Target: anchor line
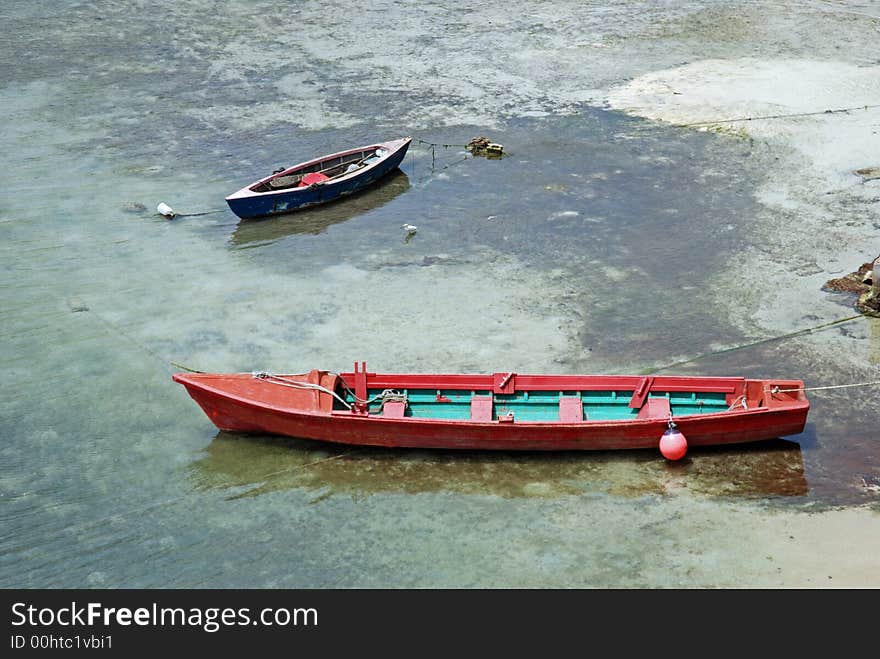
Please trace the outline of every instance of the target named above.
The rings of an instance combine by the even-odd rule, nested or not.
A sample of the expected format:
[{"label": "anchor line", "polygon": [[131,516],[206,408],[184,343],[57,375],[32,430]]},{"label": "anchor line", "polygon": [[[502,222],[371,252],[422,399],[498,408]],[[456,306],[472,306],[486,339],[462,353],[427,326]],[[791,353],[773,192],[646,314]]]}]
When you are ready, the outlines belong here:
[{"label": "anchor line", "polygon": [[787,118],[792,118],[814,116],[829,114],[847,113],[854,111],[880,108],[880,104],[873,104],[860,106],[799,113],[784,114],[744,117],[727,119],[695,122],[683,124],[677,124],[681,127],[686,127],[707,126],[717,124],[732,123],[746,121],[771,120]]},{"label": "anchor line", "polygon": [[179,366],[190,372],[200,372],[181,366],[170,361],[145,345],[123,330],[118,326],[105,318],[100,314],[90,309],[85,309],[84,311],[96,318],[107,328],[125,338],[144,352],[155,358],[158,361],[166,365]]},{"label": "anchor line", "polygon": [[132,344],[148,355],[152,357],[162,364],[167,368],[169,365],[192,373],[204,373],[204,372],[178,363],[170,360],[153,350],[124,330],[117,324],[109,320],[90,308],[87,307],[76,311],[86,313],[95,318],[108,330],[113,334],[116,334],[126,339]]},{"label": "anchor line", "polygon": [[715,351],[703,353],[691,358],[659,367],[642,370],[640,374],[650,374],[691,363],[707,357],[728,353],[751,347],[795,337],[800,335],[807,334],[825,329],[861,318],[862,314],[846,317],[812,327],[799,330],[779,336],[767,338]]},{"label": "anchor line", "polygon": [[306,383],[292,380],[266,372],[255,372],[251,375],[256,379],[261,379],[270,383],[293,388],[314,390],[331,395],[334,398],[348,409],[351,409],[351,405],[335,392],[327,388],[315,383]]},{"label": "anchor line", "polygon": [[191,217],[202,216],[210,214],[214,214],[226,211],[226,208],[219,208],[200,212],[190,213],[177,213],[176,216],[179,217]]},{"label": "anchor line", "polygon": [[840,389],[847,388],[873,386],[880,385],[880,380],[875,381],[834,385],[810,387],[804,387],[784,389],[781,389],[777,386],[770,390],[772,394],[793,392],[802,391],[814,391]]},{"label": "anchor line", "polygon": [[282,470],[260,475],[261,478],[266,479],[283,474],[300,471],[306,468],[323,463],[342,458],[355,452],[359,449],[354,448],[353,449],[334,455],[307,463]]},{"label": "anchor line", "polygon": [[[333,391],[316,383],[308,383],[295,380],[263,371],[256,371],[251,374],[256,379],[260,379],[273,384],[294,388],[314,390],[329,394],[348,409],[352,408],[351,404]],[[380,400],[383,407],[386,402],[398,401],[408,404],[408,394],[391,389],[386,389],[368,399],[359,398],[345,383],[340,376],[340,380],[344,389],[353,399],[357,404],[369,405]],[[329,372],[330,374],[339,376],[336,372]]]},{"label": "anchor line", "polygon": [[423,144],[432,147],[437,147],[450,148],[454,147],[467,148],[467,145],[455,144],[450,144],[434,143],[420,139],[416,139],[419,144]]},{"label": "anchor line", "polygon": [[436,147],[450,148],[454,147],[467,148],[466,145],[454,144],[447,144],[435,143],[416,138],[418,143],[430,147],[432,162],[431,170],[433,172],[436,166]]}]

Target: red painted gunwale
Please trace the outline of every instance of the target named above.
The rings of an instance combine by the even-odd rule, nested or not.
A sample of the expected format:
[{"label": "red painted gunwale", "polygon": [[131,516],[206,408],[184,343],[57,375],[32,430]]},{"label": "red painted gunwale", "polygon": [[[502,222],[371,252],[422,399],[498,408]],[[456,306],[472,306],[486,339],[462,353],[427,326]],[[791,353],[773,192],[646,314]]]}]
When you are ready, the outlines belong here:
[{"label": "red painted gunwale", "polygon": [[[502,450],[590,450],[656,448],[669,420],[663,417],[571,422],[525,421],[480,421],[406,417],[392,417],[347,410],[332,410],[332,397],[318,391],[297,389],[272,383],[249,374],[176,373],[172,380],[182,384],[220,430],[275,434],[353,445],[418,448]],[[305,375],[284,375],[288,379],[316,383],[334,390],[341,379],[351,390],[400,389],[476,390],[510,393],[514,391],[541,391],[638,390],[648,379],[648,390],[676,392],[723,392],[729,405],[745,395],[748,407],[706,414],[676,416],[674,420],[691,446],[730,444],[763,440],[802,433],[810,405],[803,391],[773,393],[773,389],[803,389],[801,380],[759,380],[729,377],[559,375],[479,374],[422,374],[332,373],[314,370]]]}]

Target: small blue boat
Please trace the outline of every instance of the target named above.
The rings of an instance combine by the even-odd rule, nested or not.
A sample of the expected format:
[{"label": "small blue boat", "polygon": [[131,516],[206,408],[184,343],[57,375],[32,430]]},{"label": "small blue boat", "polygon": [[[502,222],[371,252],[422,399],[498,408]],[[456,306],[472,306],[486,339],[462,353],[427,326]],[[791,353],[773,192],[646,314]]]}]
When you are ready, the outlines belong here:
[{"label": "small blue boat", "polygon": [[257,181],[226,197],[229,207],[238,217],[246,219],[292,212],[308,207],[332,201],[365,188],[399,167],[411,142],[411,136],[400,139],[356,148],[320,157],[274,173]]}]

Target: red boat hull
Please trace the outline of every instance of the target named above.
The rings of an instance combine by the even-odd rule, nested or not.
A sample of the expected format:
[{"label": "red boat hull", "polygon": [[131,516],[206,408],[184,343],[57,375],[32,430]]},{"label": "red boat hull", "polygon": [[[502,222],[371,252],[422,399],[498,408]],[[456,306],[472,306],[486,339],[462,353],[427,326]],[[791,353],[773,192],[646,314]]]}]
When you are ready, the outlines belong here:
[{"label": "red boat hull", "polygon": [[[477,421],[414,417],[390,417],[358,410],[334,409],[331,396],[317,391],[294,389],[268,383],[249,375],[174,374],[173,379],[182,384],[220,430],[274,434],[352,445],[445,449],[516,450],[540,451],[657,448],[661,436],[668,426],[668,417],[561,422],[506,420]],[[690,446],[730,444],[770,439],[803,432],[810,404],[803,394],[801,381],[658,377],[656,386],[664,390],[710,390],[710,386],[723,385],[731,403],[745,395],[751,406],[713,413],[676,416],[674,420]],[[492,376],[412,376],[370,375],[372,387],[407,378],[423,387],[426,380],[448,386],[452,378],[470,384],[487,384],[479,378],[489,378],[490,389]],[[567,378],[563,385],[573,388],[572,378],[589,378],[590,389],[610,386],[598,376],[519,376],[517,381],[539,390],[543,379],[555,381],[542,387],[547,390],[563,388],[557,380]],[[349,386],[356,386],[359,373],[336,375],[313,370],[307,378],[286,375],[333,389],[340,380]],[[605,380],[616,386],[627,379],[631,382],[645,381],[636,377],[610,376]],[[772,393],[773,388],[782,389],[784,393]]]}]

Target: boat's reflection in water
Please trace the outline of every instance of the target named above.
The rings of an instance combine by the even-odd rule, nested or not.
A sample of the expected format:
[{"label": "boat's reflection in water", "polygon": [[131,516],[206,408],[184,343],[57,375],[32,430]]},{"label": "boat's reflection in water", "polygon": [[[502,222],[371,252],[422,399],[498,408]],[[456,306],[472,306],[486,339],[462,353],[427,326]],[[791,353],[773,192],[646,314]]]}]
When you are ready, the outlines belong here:
[{"label": "boat's reflection in water", "polygon": [[447,451],[425,451],[345,446],[280,437],[219,433],[206,450],[206,455],[190,465],[190,475],[197,489],[230,489],[230,496],[255,496],[266,492],[298,488],[314,491],[319,498],[339,494],[357,496],[384,493],[456,492],[466,494],[489,494],[505,497],[553,497],[598,492],[626,496],[674,493],[681,490],[709,496],[764,497],[806,495],[808,490],[800,444],[781,439],[729,447],[712,447],[693,450],[684,461],[669,464],[656,452],[648,450],[630,451],[543,453]]},{"label": "boat's reflection in water", "polygon": [[320,234],[330,226],[344,222],[381,207],[407,190],[410,186],[409,179],[405,173],[398,169],[365,190],[332,202],[292,213],[256,219],[241,219],[230,239],[233,246],[246,247],[269,243],[293,234]]}]

